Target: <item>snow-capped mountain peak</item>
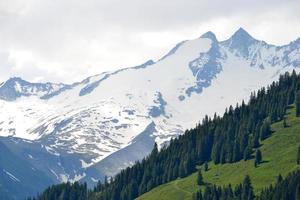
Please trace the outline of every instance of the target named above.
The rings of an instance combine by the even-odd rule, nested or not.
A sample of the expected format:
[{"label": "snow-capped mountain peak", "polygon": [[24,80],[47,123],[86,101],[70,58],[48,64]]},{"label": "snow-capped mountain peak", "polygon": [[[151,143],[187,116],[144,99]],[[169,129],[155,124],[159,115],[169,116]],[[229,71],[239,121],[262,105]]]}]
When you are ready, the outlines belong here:
[{"label": "snow-capped mountain peak", "polygon": [[[180,42],[157,62],[150,60],[141,65],[110,72],[106,72],[89,77],[82,81],[70,85],[46,83],[31,83],[18,78],[13,78],[0,85],[0,134],[5,137],[10,136],[19,142],[9,142],[12,148],[22,148],[18,152],[29,152],[36,160],[29,160],[42,171],[47,171],[57,181],[72,180],[85,177],[86,181],[98,179],[105,175],[113,175],[122,168],[147,155],[151,150],[153,143],[157,142],[160,146],[167,144],[170,139],[183,133],[185,129],[193,127],[205,114],[212,115],[216,112],[222,114],[229,105],[248,99],[250,92],[265,86],[278,79],[280,74],[300,67],[300,39],[287,45],[281,46],[270,45],[262,41],[255,39],[243,29],[239,29],[233,36],[220,43],[213,32],[207,32],[197,39]],[[39,166],[38,160],[43,160],[47,166]],[[52,158],[45,161],[44,154]]]},{"label": "snow-capped mountain peak", "polygon": [[209,31],[204,34],[199,37],[202,38],[208,38],[212,40],[213,42],[217,42],[217,40],[216,36],[213,32]]},{"label": "snow-capped mountain peak", "polygon": [[246,58],[248,58],[250,55],[251,54],[250,49],[252,46],[257,44],[261,42],[255,39],[247,32],[242,28],[239,28],[229,39],[222,42],[222,45],[226,47],[231,51],[237,53],[235,54]]},{"label": "snow-capped mountain peak", "polygon": [[25,96],[37,96],[41,97],[56,91],[66,86],[65,84],[45,83],[31,83],[22,79],[19,77],[14,77],[9,79],[5,82],[0,85],[0,99],[2,99],[8,101],[13,101],[20,97]]},{"label": "snow-capped mountain peak", "polygon": [[246,30],[241,27],[233,34],[234,35],[230,38],[235,39],[243,39],[245,40],[254,39]]}]

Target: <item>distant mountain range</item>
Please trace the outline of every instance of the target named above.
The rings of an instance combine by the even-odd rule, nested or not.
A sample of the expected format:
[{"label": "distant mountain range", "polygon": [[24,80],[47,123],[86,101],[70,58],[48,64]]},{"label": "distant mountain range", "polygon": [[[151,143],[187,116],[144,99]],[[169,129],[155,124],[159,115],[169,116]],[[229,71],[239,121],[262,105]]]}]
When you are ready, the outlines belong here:
[{"label": "distant mountain range", "polygon": [[[122,169],[147,155],[151,150],[155,142],[160,146],[167,145],[169,140],[181,134],[187,129],[192,127],[207,114],[212,115],[216,112],[220,114],[230,105],[243,100],[247,101],[250,93],[277,80],[280,74],[293,70],[300,71],[300,38],[284,46],[275,46],[254,38],[241,27],[232,37],[224,41],[218,41],[215,35],[211,32],[207,32],[197,39],[180,42],[166,55],[156,62],[150,60],[139,66],[99,74],[73,84],[31,83],[20,78],[11,78],[0,85],[0,145],[5,145],[4,151],[9,153],[0,152],[4,156],[17,158],[28,167],[24,167],[20,170],[23,164],[17,164],[8,167],[4,162],[0,162],[0,171],[3,175],[0,183],[6,191],[13,192],[21,183],[24,187],[17,197],[30,194],[36,194],[36,190],[49,184],[68,181],[85,181],[91,186],[106,175],[111,177]],[[41,177],[40,188],[26,188],[29,178],[23,177],[23,173],[32,173]]]}]

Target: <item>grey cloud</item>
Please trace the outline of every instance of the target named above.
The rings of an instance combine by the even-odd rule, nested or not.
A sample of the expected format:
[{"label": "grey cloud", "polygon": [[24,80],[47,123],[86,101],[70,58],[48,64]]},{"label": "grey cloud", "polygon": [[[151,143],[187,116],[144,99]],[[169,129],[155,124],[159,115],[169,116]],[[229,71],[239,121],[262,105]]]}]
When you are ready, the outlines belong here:
[{"label": "grey cloud", "polygon": [[[7,59],[0,58],[0,77],[2,81],[10,76],[17,74],[25,78],[34,80],[40,77],[48,81],[52,80],[66,82],[76,81],[92,74],[127,66],[138,64],[150,58],[156,59],[179,41],[199,36],[204,32],[210,30],[216,32],[218,38],[223,39],[227,37],[238,27],[243,26],[257,37],[271,42],[275,41],[284,42],[295,39],[296,36],[300,36],[300,15],[297,10],[300,6],[300,2],[296,0],[267,0],[263,1],[253,0],[229,0],[225,1],[215,0],[153,0],[149,1],[133,0],[62,0],[58,1],[48,0],[2,0],[0,4],[0,51],[6,52]],[[284,33],[284,29],[290,32]]]}]

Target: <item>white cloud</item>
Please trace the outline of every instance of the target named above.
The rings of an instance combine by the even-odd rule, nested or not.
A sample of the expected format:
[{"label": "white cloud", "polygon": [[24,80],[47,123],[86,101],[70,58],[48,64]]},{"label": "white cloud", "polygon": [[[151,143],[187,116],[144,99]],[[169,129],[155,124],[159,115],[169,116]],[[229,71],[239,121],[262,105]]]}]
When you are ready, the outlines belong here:
[{"label": "white cloud", "polygon": [[0,78],[2,82],[10,76],[20,76],[26,79],[36,81],[55,81],[68,82],[79,81],[87,76],[109,70],[136,65],[152,58],[157,59],[165,53],[177,43],[183,40],[197,37],[209,30],[215,32],[219,40],[226,39],[241,26],[250,32],[254,37],[265,40],[270,43],[283,44],[295,39],[300,36],[300,15],[297,10],[300,6],[300,2],[296,0],[267,0],[263,1],[253,0],[230,0],[226,1],[208,0],[153,0],[149,1],[133,0],[122,1],[118,0],[13,0],[1,0],[0,5]]}]

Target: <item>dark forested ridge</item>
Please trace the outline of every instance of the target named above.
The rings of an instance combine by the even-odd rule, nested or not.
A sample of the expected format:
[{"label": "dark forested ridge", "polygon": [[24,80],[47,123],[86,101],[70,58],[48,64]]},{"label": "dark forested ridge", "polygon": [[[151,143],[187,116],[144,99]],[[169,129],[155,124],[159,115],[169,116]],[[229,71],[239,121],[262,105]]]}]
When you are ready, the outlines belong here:
[{"label": "dark forested ridge", "polygon": [[47,188],[42,194],[37,196],[38,197],[27,198],[27,200],[84,200],[88,199],[89,194],[88,193],[92,192],[87,190],[87,185],[85,184],[80,184],[77,182],[73,183],[75,184],[67,183],[65,183],[57,185],[52,186]]},{"label": "dark forested ridge", "polygon": [[[158,150],[156,145],[151,154],[146,158],[132,166],[123,170],[108,183],[103,184],[99,183],[92,192],[86,192],[86,198],[104,200],[112,199],[117,200],[131,200],[157,186],[175,179],[179,177],[184,177],[196,171],[196,166],[204,163],[208,161],[212,161],[217,164],[230,163],[250,159],[253,152],[260,146],[260,142],[270,136],[272,132],[270,124],[277,121],[282,120],[286,109],[288,105],[295,103],[300,113],[300,98],[294,98],[299,96],[298,92],[300,84],[300,76],[294,72],[290,74],[287,73],[279,78],[279,82],[273,82],[268,88],[263,88],[256,93],[252,93],[248,104],[243,103],[234,107],[230,106],[221,117],[214,115],[213,119],[207,116],[193,129],[188,130],[182,135],[175,139],[171,140],[169,146]],[[70,190],[64,190],[64,195]],[[37,199],[48,199],[42,198],[43,194]]]},{"label": "dark forested ridge", "polygon": [[248,177],[247,175],[244,179],[243,183],[235,187],[235,189],[232,189],[231,185],[225,186],[227,187],[218,187],[215,185],[209,185],[205,187],[203,194],[201,190],[200,190],[196,193],[193,196],[193,200],[224,200],[228,199],[229,200],[233,199],[246,200],[254,200],[255,198],[254,192],[253,189],[249,175]]}]

